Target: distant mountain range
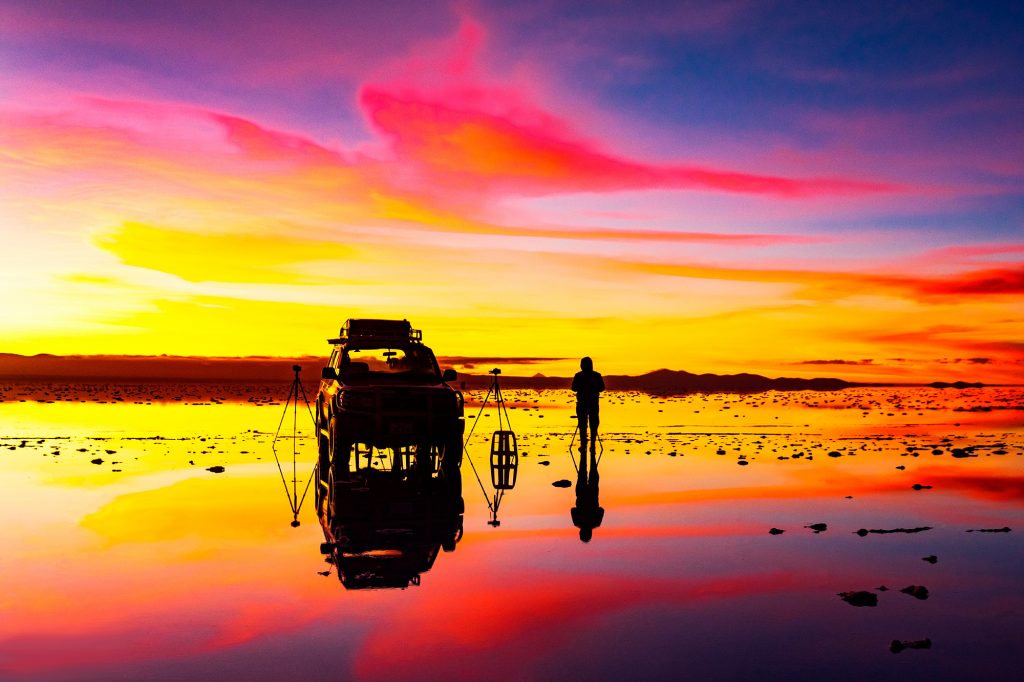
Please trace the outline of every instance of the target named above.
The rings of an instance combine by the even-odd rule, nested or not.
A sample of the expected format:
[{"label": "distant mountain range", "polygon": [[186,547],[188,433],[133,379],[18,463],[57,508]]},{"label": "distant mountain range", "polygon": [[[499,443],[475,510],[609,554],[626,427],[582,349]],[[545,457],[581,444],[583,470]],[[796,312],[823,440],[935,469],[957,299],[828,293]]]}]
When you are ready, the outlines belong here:
[{"label": "distant mountain range", "polygon": [[[0,379],[14,380],[131,382],[135,381],[234,382],[266,383],[291,381],[293,363],[304,367],[302,378],[307,385],[317,383],[324,360],[320,357],[282,358],[256,357],[234,358],[215,358],[160,356],[70,356],[40,355],[28,356],[0,353]],[[605,375],[605,383],[608,390],[630,390],[659,393],[718,392],[757,392],[771,390],[836,390],[859,386],[892,386],[909,384],[859,383],[836,378],[773,378],[747,373],[724,375],[708,373],[696,374],[680,370],[659,369],[642,375]],[[532,376],[501,375],[501,385],[507,388],[555,389],[570,387],[571,377],[552,377],[536,374]],[[487,388],[492,376],[462,373],[456,383],[467,388]],[[957,388],[980,387],[984,384],[958,381],[953,383],[935,382],[927,385],[938,388]]]},{"label": "distant mountain range", "polygon": [[[770,378],[754,374],[745,373],[730,375],[706,374],[695,374],[680,370],[662,369],[640,375],[609,375],[603,376],[607,390],[628,390],[663,393],[716,392],[755,392],[771,390],[837,390],[850,387],[868,385],[850,382],[836,378]],[[500,377],[502,386],[510,388],[569,388],[571,378],[536,375],[530,377],[504,376]],[[470,375],[463,378],[470,389],[489,385],[491,376]]]}]

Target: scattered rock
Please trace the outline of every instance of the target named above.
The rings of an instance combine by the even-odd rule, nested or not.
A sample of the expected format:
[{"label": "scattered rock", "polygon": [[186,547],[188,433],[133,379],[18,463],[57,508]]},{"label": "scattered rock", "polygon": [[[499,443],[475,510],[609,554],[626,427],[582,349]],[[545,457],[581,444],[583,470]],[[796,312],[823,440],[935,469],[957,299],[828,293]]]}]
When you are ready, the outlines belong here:
[{"label": "scattered rock", "polygon": [[827,453],[829,457],[831,457],[835,458],[842,457],[842,453],[841,453],[837,451],[831,451]]},{"label": "scattered rock", "polygon": [[918,483],[911,486],[914,490],[931,489],[932,489],[932,485],[923,485]]},{"label": "scattered rock", "polygon": [[745,466],[749,464],[750,463],[746,460],[738,460],[737,463],[738,465]]},{"label": "scattered rock", "polygon": [[816,534],[827,530],[827,523],[814,523],[803,527],[813,530]]},{"label": "scattered rock", "polygon": [[543,466],[549,466],[550,464],[550,462],[546,460],[542,460],[538,462],[538,463]]},{"label": "scattered rock", "polygon": [[93,464],[98,465],[99,465],[103,464],[104,460],[101,458],[96,458],[89,461]]},{"label": "scattered rock", "polygon": [[859,536],[863,537],[869,534],[913,533],[917,533],[927,531],[932,529],[932,527],[916,527],[914,528],[877,529],[866,529],[862,528],[854,532]]},{"label": "scattered rock", "polygon": [[838,596],[844,601],[853,606],[860,607],[875,607],[878,603],[878,598],[876,594],[866,591],[850,591],[838,593]]},{"label": "scattered rock", "polygon": [[895,467],[898,470],[904,470],[906,469],[905,465],[899,465]]},{"label": "scattered rock", "polygon": [[222,473],[225,471],[225,467],[220,465],[216,465],[209,467],[205,470],[215,473]]},{"label": "scattered rock", "polygon": [[906,640],[902,641],[898,640],[893,640],[890,645],[890,651],[895,654],[907,649],[930,649],[932,643],[929,637],[922,640]]},{"label": "scattered rock", "polygon": [[772,527],[768,532],[772,535],[778,535],[782,534],[786,531],[785,530],[774,527]]},{"label": "scattered rock", "polygon": [[330,575],[330,570],[325,570],[327,571],[318,571],[317,574],[326,577]]},{"label": "scattered rock", "polygon": [[561,479],[552,483],[552,486],[560,488],[566,488],[571,487],[572,483],[566,479]]},{"label": "scattered rock", "polygon": [[917,599],[922,600],[928,599],[929,595],[928,589],[926,587],[918,585],[910,585],[900,590],[901,593],[907,594]]},{"label": "scattered rock", "polygon": [[933,555],[923,557],[922,560],[927,562],[933,564],[937,563],[937,556]]},{"label": "scattered rock", "polygon": [[1006,533],[1011,532],[1011,528],[1007,527],[1001,528],[977,529],[969,529],[965,532],[999,533]]}]

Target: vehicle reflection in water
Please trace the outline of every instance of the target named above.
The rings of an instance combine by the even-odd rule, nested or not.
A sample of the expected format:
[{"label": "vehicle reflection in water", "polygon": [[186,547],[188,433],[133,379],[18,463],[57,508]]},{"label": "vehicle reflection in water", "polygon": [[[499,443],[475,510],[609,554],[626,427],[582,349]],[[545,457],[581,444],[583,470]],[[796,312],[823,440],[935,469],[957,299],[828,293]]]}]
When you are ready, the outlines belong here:
[{"label": "vehicle reflection in water", "polygon": [[439,553],[454,551],[463,533],[464,504],[460,476],[444,476],[428,448],[423,448],[424,460],[418,463],[416,450],[391,449],[391,462],[383,453],[366,458],[367,465],[342,475],[336,470],[318,472],[317,510],[325,538],[321,551],[335,567],[339,579],[346,589],[370,589],[403,588],[420,583],[420,576],[431,569]]}]

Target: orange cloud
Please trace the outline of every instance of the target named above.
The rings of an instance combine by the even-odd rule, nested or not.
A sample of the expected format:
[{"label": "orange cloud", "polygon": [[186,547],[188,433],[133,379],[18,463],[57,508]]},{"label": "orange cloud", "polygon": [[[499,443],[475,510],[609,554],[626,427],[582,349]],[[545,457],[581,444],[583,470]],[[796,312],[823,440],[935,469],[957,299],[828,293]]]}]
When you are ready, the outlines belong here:
[{"label": "orange cloud", "polygon": [[283,238],[244,234],[230,234],[204,233],[152,226],[128,221],[115,230],[97,237],[96,242],[127,265],[165,272],[189,281],[288,283],[310,282],[316,279],[294,270],[294,266],[308,261],[351,258],[356,250],[338,243],[303,239],[298,237]]}]

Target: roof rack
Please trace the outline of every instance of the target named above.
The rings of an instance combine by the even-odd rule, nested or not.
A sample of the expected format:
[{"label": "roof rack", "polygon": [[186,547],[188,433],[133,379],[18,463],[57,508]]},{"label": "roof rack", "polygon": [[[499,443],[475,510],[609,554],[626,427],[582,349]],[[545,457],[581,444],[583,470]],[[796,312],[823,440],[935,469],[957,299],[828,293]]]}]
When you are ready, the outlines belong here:
[{"label": "roof rack", "polygon": [[328,339],[329,343],[336,345],[345,345],[353,342],[364,343],[376,342],[393,343],[422,343],[422,330],[412,329],[410,322],[406,320],[359,319],[348,319],[341,328],[337,338]]}]

